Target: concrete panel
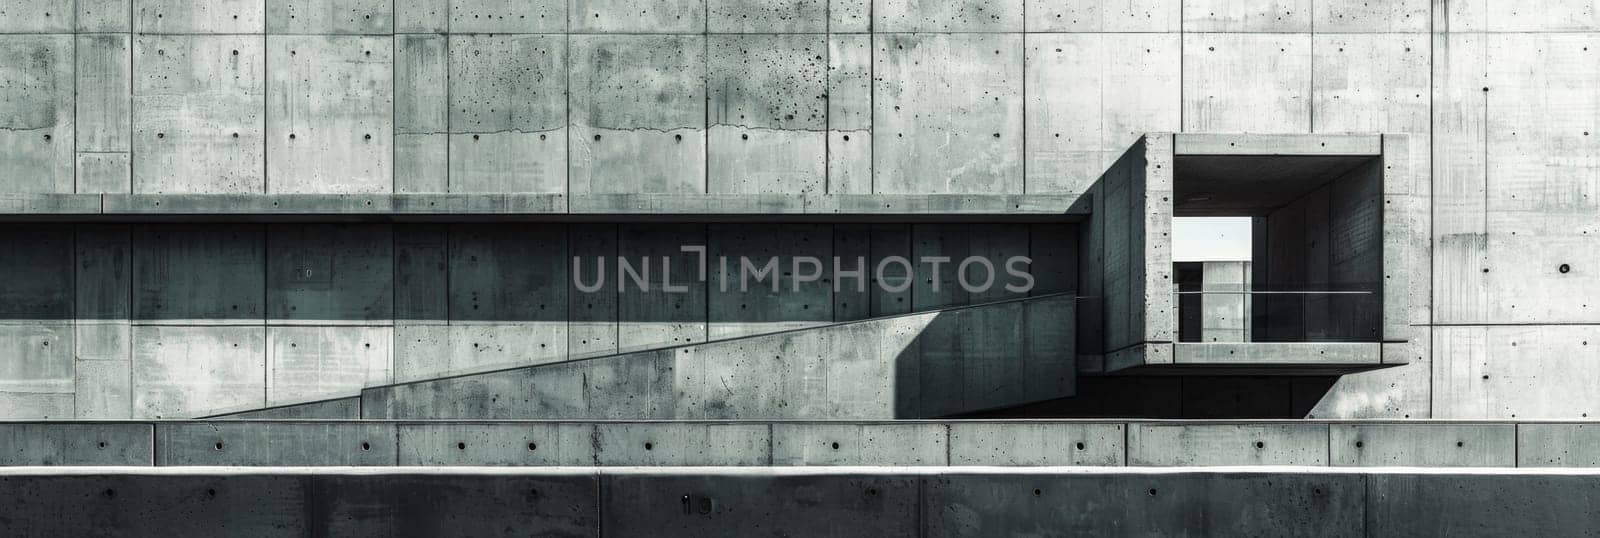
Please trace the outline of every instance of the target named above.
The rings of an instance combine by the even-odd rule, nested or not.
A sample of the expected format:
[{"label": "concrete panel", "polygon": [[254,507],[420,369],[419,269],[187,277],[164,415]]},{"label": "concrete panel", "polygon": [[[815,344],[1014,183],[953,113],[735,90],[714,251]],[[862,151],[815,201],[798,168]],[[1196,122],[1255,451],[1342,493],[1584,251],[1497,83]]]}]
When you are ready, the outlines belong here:
[{"label": "concrete panel", "polygon": [[[132,93],[131,56],[131,36],[117,34],[77,35],[76,42],[77,109],[75,115],[79,119],[77,125],[76,152],[128,152],[131,146],[131,97]],[[80,192],[129,192],[126,187],[119,191],[86,191],[80,188]],[[123,155],[124,163],[128,156]]]},{"label": "concrete panel", "polygon": [[396,322],[430,322],[442,324],[448,320],[449,295],[448,290],[449,246],[449,229],[447,225],[401,224],[391,228],[394,239],[394,305]]},{"label": "concrete panel", "polygon": [[392,466],[397,462],[396,424],[348,422],[296,423],[291,422],[263,423],[223,422],[168,423],[155,425],[157,466]]},{"label": "concrete panel", "polygon": [[1185,34],[1183,48],[1183,127],[1185,131],[1241,132],[1255,133],[1290,133],[1309,132],[1311,127],[1312,39],[1308,34]]},{"label": "concrete panel", "polygon": [[1249,473],[1091,474],[1075,472],[1027,472],[1011,473],[950,473],[923,479],[923,526],[929,536],[1077,535],[1145,536],[1162,535],[1273,535],[1298,532],[1342,536],[1361,535],[1365,529],[1365,479],[1358,475],[1295,473]]},{"label": "concrete panel", "polygon": [[1558,476],[1543,474],[1507,476],[1460,474],[1379,474],[1368,477],[1367,532],[1377,535],[1542,535],[1576,534],[1600,524],[1600,514],[1593,501],[1599,493],[1593,475]]},{"label": "concrete panel", "polygon": [[1600,467],[1600,426],[1592,424],[1517,424],[1516,428],[1516,467]]},{"label": "concrete panel", "polygon": [[918,532],[919,483],[915,477],[891,475],[870,476],[818,473],[754,476],[747,474],[701,475],[668,475],[657,472],[602,474],[600,492],[601,526],[609,533],[627,536],[652,535],[698,536],[716,535],[747,536],[779,532],[808,536],[915,536]]},{"label": "concrete panel", "polygon": [[131,0],[77,0],[77,31],[82,32],[131,32],[132,17]]},{"label": "concrete panel", "polygon": [[262,34],[265,30],[265,2],[253,0],[137,0],[135,7],[134,31],[138,33],[157,34]]},{"label": "concrete panel", "polygon": [[[577,36],[572,38],[569,68],[569,108],[572,112],[570,193],[665,193],[688,194],[706,192],[706,38],[702,36]],[[574,5],[574,16],[587,11],[587,5]],[[629,58],[628,62],[616,62],[614,58]]]},{"label": "concrete panel", "polygon": [[575,33],[698,33],[706,31],[707,0],[574,0],[569,3],[569,20],[568,31]]},{"label": "concrete panel", "polygon": [[393,193],[394,119],[393,38],[386,37],[323,36],[270,36],[267,40],[268,72],[267,193]]},{"label": "concrete panel", "polygon": [[774,442],[768,424],[714,423],[601,423],[594,426],[596,464],[608,466],[767,466],[773,461]]},{"label": "concrete panel", "polygon": [[459,35],[450,37],[449,117],[450,143],[450,192],[564,192],[567,188],[566,45],[564,38],[552,35]]},{"label": "concrete panel", "polygon": [[[730,225],[714,224],[709,226],[709,256],[714,269],[710,271],[708,298],[708,337],[713,340],[817,326],[833,322],[831,272],[833,227],[821,224],[766,225]],[[776,259],[774,272],[761,279],[758,274],[762,265]],[[815,265],[799,260],[807,257],[817,261]],[[725,271],[719,260],[728,260]],[[679,278],[695,279],[692,273]],[[810,281],[801,280],[803,275],[813,277]]]},{"label": "concrete panel", "polygon": [[0,481],[0,492],[7,500],[0,508],[0,516],[8,521],[8,531],[31,536],[147,535],[310,534],[306,526],[307,478],[295,476],[203,476],[159,476],[96,473],[17,476]]},{"label": "concrete panel", "polygon": [[389,327],[268,327],[267,332],[267,374],[266,383],[267,405],[278,405],[318,400],[339,396],[358,395],[361,388],[393,383],[391,347],[394,339],[394,330]]},{"label": "concrete panel", "polygon": [[[568,358],[575,358],[616,354],[619,348],[619,318],[616,270],[618,247],[618,226],[610,224],[574,224],[568,226],[568,242],[571,259],[572,280],[568,292],[568,337],[567,348]],[[599,283],[598,289],[584,290]]]},{"label": "concrete panel", "polygon": [[400,33],[414,32],[419,33],[446,33],[449,29],[451,12],[449,0],[396,0],[395,7],[395,32]]},{"label": "concrete panel", "polygon": [[492,476],[392,475],[377,477],[349,475],[318,478],[315,483],[316,508],[306,507],[314,521],[313,535],[372,536],[417,534],[434,536],[449,535],[482,536],[522,532],[545,536],[582,536],[596,533],[599,527],[598,480],[593,474],[568,473],[545,476],[513,475]]},{"label": "concrete panel", "polygon": [[[134,42],[134,191],[141,193],[264,193],[265,43],[257,36],[226,36],[139,35]],[[232,6],[231,2],[214,4],[199,11]]]},{"label": "concrete panel", "polygon": [[132,387],[133,395],[133,416],[141,418],[179,418],[265,406],[266,352],[265,327],[136,326],[133,331]]},{"label": "concrete panel", "polygon": [[12,402],[10,407],[0,412],[7,418],[69,418],[73,416],[74,362],[72,355],[73,330],[70,322],[37,322],[24,325],[0,325],[0,383],[0,396]]},{"label": "concrete panel", "polygon": [[1425,34],[1319,34],[1314,39],[1313,108],[1314,130],[1320,132],[1418,133],[1425,135],[1429,130],[1430,82],[1430,37]]},{"label": "concrete panel", "polygon": [[647,278],[648,291],[642,290],[631,278],[624,280],[621,268],[607,277],[618,277],[619,351],[628,351],[703,342],[708,338],[707,280],[692,278],[699,275],[699,258],[691,253],[682,252],[681,247],[708,245],[706,226],[690,225],[622,225],[619,230],[618,253],[625,253],[628,262],[637,265],[654,265],[654,271],[679,275],[673,279],[675,286],[684,286],[685,291],[668,291],[658,277]]},{"label": "concrete panel", "polygon": [[562,423],[419,423],[398,425],[399,465],[406,466],[590,466],[595,464],[594,425]]},{"label": "concrete panel", "polygon": [[448,119],[449,115],[448,84],[450,66],[446,37],[437,35],[397,35],[394,44],[395,110],[395,167],[394,190],[399,193],[448,192]]},{"label": "concrete panel", "polygon": [[1600,328],[1589,326],[1530,326],[1468,327],[1434,327],[1434,348],[1438,361],[1434,364],[1432,385],[1435,396],[1435,417],[1443,418],[1581,419],[1600,415],[1600,396],[1582,387],[1591,386],[1600,375],[1594,358],[1600,349]]},{"label": "concrete panel", "polygon": [[[835,225],[835,255],[839,257],[841,269],[845,271],[861,268],[867,270],[866,283],[857,278],[834,275],[840,286],[835,293],[836,303],[836,318],[843,322],[842,314],[847,314],[854,319],[909,313],[912,307],[912,281],[915,270],[892,261],[884,266],[881,283],[877,269],[888,258],[897,256],[908,260],[912,259],[911,226],[902,224],[872,224],[868,225]],[[856,301],[856,307],[851,307],[847,301]]]},{"label": "concrete panel", "polygon": [[709,193],[754,194],[796,194],[823,193],[826,189],[826,138],[824,132],[827,125],[826,38],[820,35],[750,36],[719,35],[708,38],[710,128],[707,159]]},{"label": "concrete panel", "polygon": [[[1600,110],[1600,97],[1583,91],[1600,73],[1591,63],[1600,50],[1600,39],[1593,35],[1509,34],[1490,36],[1487,44],[1486,125],[1484,195],[1483,230],[1495,232],[1484,239],[1481,280],[1484,303],[1476,316],[1460,321],[1506,323],[1595,322],[1597,306],[1574,297],[1588,297],[1594,290],[1582,277],[1600,262],[1594,254],[1595,235],[1590,229],[1596,209],[1588,182],[1600,176],[1600,167],[1590,160],[1565,158],[1560,155],[1588,155],[1600,148],[1600,137],[1591,136],[1596,128],[1589,111]],[[1465,285],[1442,283],[1452,296]],[[1551,183],[1552,176],[1572,179]]]},{"label": "concrete panel", "polygon": [[556,0],[516,1],[503,0],[464,0],[450,3],[449,31],[459,33],[496,33],[503,34],[526,33],[561,33],[567,29],[566,3]]},{"label": "concrete panel", "polygon": [[[71,36],[49,35],[2,35],[0,39],[0,58],[4,58],[6,84],[0,87],[0,178],[0,193],[74,193],[75,178],[73,149],[75,132],[74,85],[74,42]],[[69,26],[71,10],[69,6],[53,15]]]},{"label": "concrete panel", "polygon": [[273,322],[320,322],[343,323],[380,321],[387,322],[394,314],[394,241],[390,226],[373,224],[283,224],[269,226],[267,241],[267,318]]},{"label": "concrete panel", "polygon": [[1183,424],[1135,423],[1128,426],[1128,465],[1139,466],[1264,465],[1328,465],[1329,426],[1325,424]]},{"label": "concrete panel", "polygon": [[1182,0],[1183,32],[1312,32],[1313,9],[1311,0],[1275,0],[1253,1],[1219,0]]},{"label": "concrete panel", "polygon": [[874,149],[874,191],[889,194],[928,193],[1022,193],[1024,48],[1021,35],[939,34],[912,35],[882,34],[875,36]]},{"label": "concrete panel", "polygon": [[71,225],[13,225],[0,228],[0,273],[7,276],[0,279],[0,320],[22,321],[31,320],[70,320],[74,313],[74,240]]},{"label": "concrete panel", "polygon": [[869,194],[873,193],[872,118],[872,37],[865,35],[834,35],[829,37],[827,85],[827,192],[831,194]]},{"label": "concrete panel", "polygon": [[267,3],[266,18],[267,32],[274,34],[380,34],[393,32],[395,17],[393,0],[275,0]]},{"label": "concrete panel", "polygon": [[1313,27],[1319,32],[1428,32],[1431,27],[1432,7],[1427,0],[1399,0],[1387,2],[1371,2],[1356,0],[1321,0],[1313,3]]},{"label": "concrete panel", "polygon": [[1330,451],[1331,464],[1337,466],[1416,466],[1439,467],[1446,466],[1507,467],[1516,466],[1516,426],[1508,424],[1369,424],[1336,424],[1331,426]]},{"label": "concrete panel", "polygon": [[835,423],[777,423],[772,426],[772,464],[780,466],[803,465],[881,465],[900,466],[949,465],[948,432],[944,424],[914,423],[839,424]]},{"label": "concrete panel", "polygon": [[567,330],[566,309],[569,284],[566,264],[544,268],[529,261],[565,258],[566,251],[566,229],[553,225],[534,225],[515,227],[464,224],[452,226],[449,250],[449,306],[452,326],[449,332],[451,371],[465,371],[493,367],[536,364],[564,359],[566,355]]},{"label": "concrete panel", "polygon": [[873,32],[1019,32],[1023,30],[1024,0],[983,1],[979,0],[947,1],[932,0],[872,0]]},{"label": "concrete panel", "polygon": [[[1042,260],[1036,261],[1030,269],[1027,265],[1010,266],[1011,258],[1028,256],[1030,243],[1028,226],[1016,224],[916,224],[912,226],[912,259],[915,265],[915,280],[912,286],[913,310],[918,311],[950,306],[976,304],[1023,296],[1027,293],[1009,291],[1007,286],[1025,286],[1025,282],[1009,273],[1010,269],[1037,270]],[[981,258],[989,263],[972,262],[963,270],[962,266],[969,258]],[[985,286],[985,280],[990,278],[992,282]]]},{"label": "concrete panel", "polygon": [[44,0],[36,2],[8,2],[0,13],[5,18],[0,24],[0,33],[69,33],[73,30],[74,0]]},{"label": "concrete panel", "polygon": [[707,0],[707,25],[709,33],[751,33],[755,34],[822,33],[829,31],[829,0]]},{"label": "concrete panel", "polygon": [[834,33],[865,33],[870,31],[872,19],[871,14],[872,0],[829,0],[828,15],[828,31]]},{"label": "concrete panel", "polygon": [[140,225],[133,228],[133,313],[137,320],[183,320],[215,322],[226,320],[252,321],[259,323],[265,316],[265,230],[260,225],[210,225],[203,227],[183,225]]},{"label": "concrete panel", "polygon": [[153,464],[152,444],[153,440],[152,426],[148,424],[117,423],[87,424],[0,424],[0,466],[148,466]]},{"label": "concrete panel", "polygon": [[128,358],[122,360],[114,361],[80,360],[75,363],[73,391],[75,395],[74,408],[76,419],[124,419],[132,417],[131,363]]},{"label": "concrete panel", "polygon": [[1600,29],[1600,14],[1589,0],[1569,0],[1545,2],[1533,8],[1524,4],[1476,0],[1451,1],[1441,9],[1438,26],[1441,31],[1464,32],[1582,32]]},{"label": "concrete panel", "polygon": [[964,421],[949,423],[949,464],[955,466],[1125,466],[1124,424],[1056,423],[989,423]]},{"label": "concrete panel", "polygon": [[1131,0],[1107,3],[1091,0],[1027,0],[1025,25],[1028,32],[1179,32],[1182,0]]},{"label": "concrete panel", "polygon": [[1449,34],[1434,38],[1435,117],[1432,127],[1433,196],[1433,271],[1431,303],[1435,320],[1440,323],[1481,320],[1487,300],[1487,221],[1486,217],[1488,100],[1487,54],[1489,36],[1469,34]]},{"label": "concrete panel", "polygon": [[131,157],[129,152],[118,152],[116,153],[79,153],[77,158],[78,180],[77,192],[97,194],[107,193],[122,194],[131,192]]}]

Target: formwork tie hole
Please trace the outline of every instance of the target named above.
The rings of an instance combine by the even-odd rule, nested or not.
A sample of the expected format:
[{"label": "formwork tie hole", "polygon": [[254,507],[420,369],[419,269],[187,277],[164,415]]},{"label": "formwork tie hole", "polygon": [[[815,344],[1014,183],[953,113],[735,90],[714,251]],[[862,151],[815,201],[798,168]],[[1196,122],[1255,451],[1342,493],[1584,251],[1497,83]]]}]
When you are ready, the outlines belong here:
[{"label": "formwork tie hole", "polygon": [[1264,447],[1264,442],[1258,441],[1254,444],[1257,449],[1263,449]]},{"label": "formwork tie hole", "polygon": [[1085,449],[1085,444],[1081,442],[1077,442],[1079,443],[1076,443],[1075,448],[1080,451]]},{"label": "formwork tie hole", "polygon": [[832,450],[838,450],[840,447],[839,443],[835,442],[834,441],[831,445]]},{"label": "formwork tie hole", "polygon": [[361,445],[361,449],[364,451],[368,451],[371,448],[369,443],[364,441]]},{"label": "formwork tie hole", "polygon": [[647,451],[652,450],[653,450],[653,443],[649,442],[645,442],[647,443],[644,443],[644,447]]},{"label": "formwork tie hole", "polygon": [[1153,488],[1152,488],[1148,490],[1148,495],[1153,497],[1157,495],[1157,490]]},{"label": "formwork tie hole", "polygon": [[458,442],[457,445],[458,450],[464,450],[466,446],[464,442]]},{"label": "formwork tie hole", "polygon": [[537,444],[533,442],[529,442],[527,446],[529,451],[535,451],[537,448]]},{"label": "formwork tie hole", "polygon": [[219,451],[223,450],[224,445],[223,443],[219,441],[214,444],[214,449],[218,451]]},{"label": "formwork tie hole", "polygon": [[1042,495],[1042,490],[1037,488],[1033,490],[1033,494],[1036,498]]}]

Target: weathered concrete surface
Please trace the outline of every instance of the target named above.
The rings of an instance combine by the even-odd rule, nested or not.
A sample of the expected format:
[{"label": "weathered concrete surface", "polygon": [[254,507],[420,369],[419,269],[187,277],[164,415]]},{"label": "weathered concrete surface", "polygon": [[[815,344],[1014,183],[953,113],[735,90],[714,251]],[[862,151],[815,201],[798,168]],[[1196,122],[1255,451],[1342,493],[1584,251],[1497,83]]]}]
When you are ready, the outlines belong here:
[{"label": "weathered concrete surface", "polygon": [[449,37],[449,132],[450,192],[521,192],[558,193],[567,191],[567,43],[559,35],[458,35]]},{"label": "weathered concrete surface", "polygon": [[[134,39],[133,136],[133,193],[265,193],[265,80],[266,44],[260,37],[141,34]],[[202,13],[229,9],[242,2],[227,2],[195,8]],[[140,12],[144,15],[162,8],[154,6]]]},{"label": "weathered concrete surface", "polygon": [[1346,425],[1333,425],[1329,443],[1330,459],[1335,466],[1488,466],[1509,467],[1517,464],[1517,444],[1515,426],[1507,424],[1429,424],[1425,425],[1403,424],[1358,423]]},{"label": "weathered concrete surface", "polygon": [[396,426],[392,424],[345,422],[274,423],[269,427],[237,421],[155,424],[155,462],[161,466],[341,466],[394,465],[397,460]]},{"label": "weathered concrete surface", "polygon": [[[0,86],[0,177],[0,188],[9,193],[65,193],[74,191],[75,89],[74,39],[70,36],[54,35],[0,35],[0,56],[6,64],[6,83]],[[64,22],[71,19],[69,8],[52,16]]]},{"label": "weathered concrete surface", "polygon": [[225,470],[142,471],[18,470],[0,476],[0,513],[18,533],[30,535],[129,533],[320,535],[369,534],[485,535],[510,529],[548,535],[650,535],[673,536],[742,535],[775,531],[837,536],[983,536],[1062,532],[1117,536],[1221,534],[1242,535],[1307,533],[1319,535],[1520,534],[1564,535],[1599,524],[1594,476],[1508,473],[1310,472],[1302,468],[1255,472],[1227,469],[1137,472],[1063,470],[930,472],[901,467],[793,472],[768,469],[595,470],[573,469],[492,473],[406,469],[384,472],[282,470],[271,474]]},{"label": "weathered concrete surface", "polygon": [[398,424],[398,464],[404,466],[587,466],[596,464],[596,425],[568,423],[432,423]]},{"label": "weathered concrete surface", "polygon": [[[569,191],[576,193],[706,193],[706,99],[707,45],[705,36],[587,35],[570,38],[569,91],[571,117]],[[572,11],[574,18],[587,11],[583,5],[575,5]],[[620,6],[591,2],[610,11]]]},{"label": "weathered concrete surface", "polygon": [[386,37],[330,36],[270,36],[267,40],[267,116],[273,119],[268,124],[266,153],[266,193],[393,193],[394,111],[393,39]]},{"label": "weathered concrete surface", "polygon": [[14,423],[0,425],[0,466],[42,466],[65,465],[114,466],[145,466],[153,464],[153,425],[137,423],[78,423],[72,424]]},{"label": "weathered concrete surface", "polygon": [[[1023,46],[1022,36],[1010,34],[875,34],[873,126],[874,193],[947,193],[1022,192],[1023,118],[1021,97],[1024,85]],[[982,91],[975,91],[955,81],[982,81]]]},{"label": "weathered concrete surface", "polygon": [[1150,423],[1128,425],[1128,464],[1138,466],[1251,465],[1325,465],[1329,462],[1328,447],[1329,426],[1324,424],[1213,424]]},{"label": "weathered concrete surface", "polygon": [[950,422],[948,435],[949,465],[958,466],[978,465],[989,466],[1050,466],[1067,465],[1120,466],[1126,464],[1126,425],[1118,423],[1047,424],[1043,423],[967,422]]},{"label": "weathered concrete surface", "polygon": [[826,155],[828,42],[822,35],[759,36],[716,36],[708,37],[708,65],[707,84],[710,113],[707,156],[707,193],[800,194],[825,191]]},{"label": "weathered concrete surface", "polygon": [[[460,377],[375,388],[363,392],[363,414],[369,418],[568,418],[572,419],[875,418],[932,417],[1063,397],[1072,391],[1072,297],[1058,295],[801,330]],[[596,398],[591,395],[610,393],[618,398]]]}]

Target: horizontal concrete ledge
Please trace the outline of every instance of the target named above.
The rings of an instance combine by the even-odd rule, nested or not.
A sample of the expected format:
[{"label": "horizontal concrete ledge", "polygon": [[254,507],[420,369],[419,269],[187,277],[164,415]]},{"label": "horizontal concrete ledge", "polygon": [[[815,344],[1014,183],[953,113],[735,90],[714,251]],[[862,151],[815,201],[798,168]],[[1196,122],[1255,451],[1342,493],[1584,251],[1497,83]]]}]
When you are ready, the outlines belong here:
[{"label": "horizontal concrete ledge", "polygon": [[17,535],[477,535],[706,536],[774,534],[846,536],[997,536],[1033,534],[1042,529],[1065,535],[1319,535],[1342,536],[1481,535],[1578,535],[1600,526],[1600,482],[1589,472],[1339,470],[1295,467],[1265,469],[1203,468],[1154,470],[1023,468],[1002,469],[881,467],[816,470],[766,468],[600,469],[591,468],[523,470],[397,468],[377,471],[350,469],[12,469],[0,475],[0,519]]},{"label": "horizontal concrete ledge", "polygon": [[1272,156],[1314,155],[1377,156],[1382,154],[1382,136],[1373,134],[1215,134],[1179,133],[1174,135],[1174,152],[1176,156],[1197,155],[1239,155]]},{"label": "horizontal concrete ledge", "polygon": [[1382,362],[1382,343],[1373,342],[1150,342],[1115,351],[1104,357],[1105,369],[1092,372],[1125,375],[1336,375],[1366,371],[1395,365]]},{"label": "horizontal concrete ledge", "polygon": [[1072,220],[1089,213],[1089,199],[1083,194],[993,195],[816,195],[622,194],[574,195],[552,194],[54,194],[0,195],[0,220],[243,220],[258,221],[328,219],[367,221],[452,220],[651,221],[694,221],[717,220],[746,221],[841,220],[961,220],[1049,221]]},{"label": "horizontal concrete ledge", "polygon": [[263,421],[208,421],[0,423],[0,466],[242,466],[246,467],[323,466],[688,467],[849,467],[853,466],[1142,467],[1281,466],[1352,467],[1545,467],[1600,468],[1600,423],[1411,421],[857,421],[325,421],[303,420]]}]

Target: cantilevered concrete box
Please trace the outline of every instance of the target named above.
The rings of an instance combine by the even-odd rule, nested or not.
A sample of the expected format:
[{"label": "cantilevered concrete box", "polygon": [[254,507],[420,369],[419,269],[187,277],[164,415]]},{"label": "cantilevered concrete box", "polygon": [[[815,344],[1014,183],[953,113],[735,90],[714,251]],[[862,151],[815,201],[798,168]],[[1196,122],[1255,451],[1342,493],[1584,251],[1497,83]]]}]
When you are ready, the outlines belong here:
[{"label": "cantilevered concrete box", "polygon": [[[1311,374],[1342,373],[1405,363],[1419,355],[1410,347],[1425,344],[1413,328],[1427,322],[1426,298],[1409,283],[1426,281],[1426,196],[1411,140],[1403,135],[1262,135],[1146,134],[1100,177],[1088,193],[1094,208],[1082,227],[1080,333],[1080,369],[1085,372]],[[1254,222],[1252,271],[1248,293],[1253,311],[1248,342],[1182,342],[1177,338],[1171,231],[1174,216],[1248,216]]]}]

